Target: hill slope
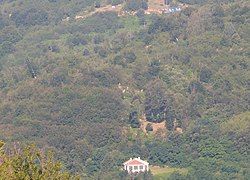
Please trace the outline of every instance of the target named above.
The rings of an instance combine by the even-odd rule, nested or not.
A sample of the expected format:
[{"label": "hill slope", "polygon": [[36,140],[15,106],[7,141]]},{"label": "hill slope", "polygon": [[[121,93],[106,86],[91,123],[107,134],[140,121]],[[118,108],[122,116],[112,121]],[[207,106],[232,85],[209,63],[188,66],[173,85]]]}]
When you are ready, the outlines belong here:
[{"label": "hill slope", "polygon": [[[132,156],[140,156],[148,160],[150,164],[190,168],[189,177],[207,177],[230,178],[247,177],[249,157],[247,151],[249,132],[234,128],[237,133],[222,132],[220,127],[235,126],[232,117],[242,114],[249,116],[249,6],[243,1],[232,2],[225,0],[220,4],[214,1],[185,1],[190,7],[178,13],[158,15],[146,15],[141,8],[135,15],[118,16],[117,12],[101,12],[82,20],[73,18],[80,12],[93,10],[96,5],[91,1],[56,1],[36,2],[16,0],[1,2],[0,28],[0,139],[10,143],[16,141],[27,143],[34,142],[40,146],[52,149],[56,152],[57,158],[64,162],[67,169],[95,179],[101,175],[114,178],[121,176],[120,167],[123,161]],[[145,114],[147,121],[155,123],[166,123],[166,136],[153,135],[149,133],[141,133],[139,119]],[[182,127],[184,134],[179,134],[175,132],[176,127]],[[142,8],[144,2],[136,1],[135,7]],[[124,4],[128,11],[132,9],[130,4]],[[107,5],[102,0],[101,5]],[[61,20],[70,17],[68,21]]]}]

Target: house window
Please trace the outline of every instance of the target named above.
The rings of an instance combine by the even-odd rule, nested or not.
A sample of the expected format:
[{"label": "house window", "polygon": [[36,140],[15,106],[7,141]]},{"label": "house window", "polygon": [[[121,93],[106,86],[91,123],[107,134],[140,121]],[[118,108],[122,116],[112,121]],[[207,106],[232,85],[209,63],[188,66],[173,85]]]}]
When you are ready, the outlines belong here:
[{"label": "house window", "polygon": [[129,171],[132,171],[132,166],[129,166]]},{"label": "house window", "polygon": [[142,170],[143,169],[143,165],[139,166],[139,169]]},{"label": "house window", "polygon": [[134,166],[134,170],[138,170],[138,166]]}]

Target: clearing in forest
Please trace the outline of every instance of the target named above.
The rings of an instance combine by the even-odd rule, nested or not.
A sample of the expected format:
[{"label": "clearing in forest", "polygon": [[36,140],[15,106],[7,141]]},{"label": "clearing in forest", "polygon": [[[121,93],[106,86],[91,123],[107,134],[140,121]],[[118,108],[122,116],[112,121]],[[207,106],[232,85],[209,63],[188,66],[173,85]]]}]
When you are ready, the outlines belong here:
[{"label": "clearing in forest", "polygon": [[145,116],[144,116],[140,119],[141,125],[141,127],[140,127],[144,133],[147,133],[146,128],[148,124],[151,124],[153,129],[153,134],[157,134],[155,133],[157,132],[165,133],[166,132],[165,121],[164,121],[160,123],[155,123],[149,122],[147,121]]},{"label": "clearing in forest", "polygon": [[116,6],[108,5],[98,8],[95,8],[94,10],[90,12],[86,11],[75,16],[75,19],[84,19],[93,15],[97,13],[106,12],[112,11],[114,12],[118,12],[118,13],[122,11],[123,5],[121,4]]},{"label": "clearing in forest", "polygon": [[152,173],[155,180],[162,180],[167,179],[167,177],[171,174],[175,172],[177,172],[181,174],[186,175],[188,172],[189,171],[185,168],[174,168],[166,166],[167,167],[151,166],[150,169]]},{"label": "clearing in forest", "polygon": [[149,0],[148,3],[148,10],[146,10],[146,14],[157,13],[157,14],[161,14],[168,9],[169,6],[165,4],[165,0]]}]

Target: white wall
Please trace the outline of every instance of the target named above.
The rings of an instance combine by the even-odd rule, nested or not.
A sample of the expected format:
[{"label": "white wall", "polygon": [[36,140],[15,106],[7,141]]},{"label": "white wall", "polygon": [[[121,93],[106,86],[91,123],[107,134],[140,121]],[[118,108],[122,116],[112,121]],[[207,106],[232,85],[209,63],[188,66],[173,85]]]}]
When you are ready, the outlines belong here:
[{"label": "white wall", "polygon": [[[145,166],[144,164],[142,169],[140,169],[140,165],[135,165],[133,166],[134,165],[128,166],[130,165],[126,166],[125,164],[124,169],[125,170],[127,170],[127,172],[133,172],[131,173],[140,172],[144,172],[149,170],[148,164],[146,168],[145,169],[146,164]],[[132,171],[130,171],[130,168],[132,167]],[[134,168],[137,167],[137,169]]]}]

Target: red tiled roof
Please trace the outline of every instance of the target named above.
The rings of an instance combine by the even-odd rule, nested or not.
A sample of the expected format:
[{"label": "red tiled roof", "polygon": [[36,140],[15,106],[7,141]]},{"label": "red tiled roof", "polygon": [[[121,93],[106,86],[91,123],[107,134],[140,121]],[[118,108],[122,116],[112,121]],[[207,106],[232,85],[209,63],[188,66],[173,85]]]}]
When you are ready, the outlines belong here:
[{"label": "red tiled roof", "polygon": [[129,158],[131,159],[123,163],[123,165],[148,165],[148,162],[141,160],[139,156],[138,158],[133,158],[135,159]]},{"label": "red tiled roof", "polygon": [[141,165],[145,164],[137,160],[131,160],[130,163],[129,161],[127,165]]}]

